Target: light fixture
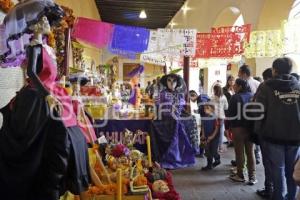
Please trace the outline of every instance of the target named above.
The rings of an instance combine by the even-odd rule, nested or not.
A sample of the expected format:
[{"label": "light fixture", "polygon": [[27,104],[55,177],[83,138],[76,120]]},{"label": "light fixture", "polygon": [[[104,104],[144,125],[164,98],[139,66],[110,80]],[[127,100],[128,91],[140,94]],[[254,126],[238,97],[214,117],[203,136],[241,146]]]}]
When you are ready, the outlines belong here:
[{"label": "light fixture", "polygon": [[182,6],[181,10],[182,10],[184,14],[188,13],[186,12],[192,9],[191,8],[187,6],[187,4],[183,5],[185,6]]},{"label": "light fixture", "polygon": [[176,23],[172,21],[173,22],[169,22],[171,23],[169,24],[171,29],[173,29],[174,26],[178,24]]},{"label": "light fixture", "polygon": [[147,15],[145,11],[146,10],[142,10],[140,13],[139,18],[144,19],[148,18],[147,17]]},{"label": "light fixture", "polygon": [[238,8],[234,7],[230,7],[231,12],[235,15],[236,15],[240,14],[240,10]]}]

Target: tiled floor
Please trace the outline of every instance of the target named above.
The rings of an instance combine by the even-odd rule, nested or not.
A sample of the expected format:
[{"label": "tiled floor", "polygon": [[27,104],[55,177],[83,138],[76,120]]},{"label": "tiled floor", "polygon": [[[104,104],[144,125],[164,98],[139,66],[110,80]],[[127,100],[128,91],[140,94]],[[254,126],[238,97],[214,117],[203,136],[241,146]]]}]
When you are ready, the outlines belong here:
[{"label": "tiled floor", "polygon": [[249,186],[244,183],[234,183],[228,178],[230,169],[231,167],[230,162],[234,157],[234,153],[232,147],[226,151],[226,152],[222,154],[222,164],[213,170],[208,172],[204,172],[200,170],[202,166],[206,166],[206,159],[203,158],[199,159],[196,167],[173,171],[174,177],[174,181],[176,189],[180,193],[183,200],[262,200],[255,193],[258,188],[262,188],[264,179],[263,170],[262,164],[257,166],[257,171],[258,183],[254,186]]}]

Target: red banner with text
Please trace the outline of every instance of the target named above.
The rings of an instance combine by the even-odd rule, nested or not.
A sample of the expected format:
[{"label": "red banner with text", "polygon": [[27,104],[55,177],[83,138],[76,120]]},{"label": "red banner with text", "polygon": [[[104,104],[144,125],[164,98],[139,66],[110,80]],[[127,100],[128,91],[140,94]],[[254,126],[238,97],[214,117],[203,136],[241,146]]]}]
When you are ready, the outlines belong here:
[{"label": "red banner with text", "polygon": [[236,55],[241,55],[244,51],[244,42],[249,40],[250,36],[251,24],[240,26],[232,26],[226,27],[212,28],[211,33],[197,33],[197,40],[196,53],[195,58],[231,58]]}]

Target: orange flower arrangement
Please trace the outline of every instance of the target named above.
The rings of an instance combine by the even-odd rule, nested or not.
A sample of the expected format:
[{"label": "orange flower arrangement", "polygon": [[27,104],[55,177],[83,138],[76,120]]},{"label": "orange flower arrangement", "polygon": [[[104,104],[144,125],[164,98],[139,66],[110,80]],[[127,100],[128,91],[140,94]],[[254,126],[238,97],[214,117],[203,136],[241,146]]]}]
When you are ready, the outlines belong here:
[{"label": "orange flower arrangement", "polygon": [[56,46],[56,43],[55,36],[53,32],[50,32],[48,35],[48,45],[53,48],[57,47]]},{"label": "orange flower arrangement", "polygon": [[8,12],[14,5],[14,3],[10,0],[0,0],[0,10],[6,13],[8,13]]},{"label": "orange flower arrangement", "polygon": [[139,175],[134,181],[134,186],[143,186],[148,184],[147,178],[143,175]]}]

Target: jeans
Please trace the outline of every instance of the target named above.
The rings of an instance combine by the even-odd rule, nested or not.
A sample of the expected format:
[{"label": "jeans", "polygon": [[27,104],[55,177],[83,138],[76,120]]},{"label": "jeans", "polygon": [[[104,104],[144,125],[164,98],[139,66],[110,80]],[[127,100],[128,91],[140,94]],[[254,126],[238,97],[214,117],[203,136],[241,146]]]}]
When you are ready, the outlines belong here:
[{"label": "jeans", "polygon": [[[232,128],[233,136],[234,147],[235,151],[237,168],[237,175],[242,178],[244,178],[244,176],[243,171],[246,160],[247,160],[247,167],[249,178],[250,179],[254,179],[256,178],[255,171],[255,164],[254,153],[253,144],[250,140],[250,133],[244,128],[238,127],[240,128]],[[246,154],[246,158],[248,159],[245,159],[245,153]]]},{"label": "jeans", "polygon": [[279,145],[266,142],[265,141],[265,152],[268,156],[270,160],[271,168],[272,172],[271,174],[274,185],[274,189],[273,196],[272,200],[295,200],[297,192],[297,186],[293,178],[294,166],[299,158],[299,146]]},{"label": "jeans", "polygon": [[262,156],[262,160],[264,168],[265,176],[265,183],[264,181],[265,188],[267,191],[272,193],[273,191],[272,171],[272,165],[271,165],[269,156],[266,152],[266,142],[261,137],[260,140],[260,145]]},{"label": "jeans", "polygon": [[218,152],[219,142],[219,137],[221,136],[217,135],[214,139],[207,144],[205,150],[205,154],[207,158],[207,166],[212,167],[213,162],[213,158],[216,161],[220,161],[220,156]]},{"label": "jeans", "polygon": [[223,119],[219,119],[220,121],[220,131],[219,142],[219,146],[221,146],[223,144],[224,140],[225,127],[224,120]]},{"label": "jeans", "polygon": [[260,159],[260,152],[261,150],[259,145],[255,145],[255,149],[254,149],[256,162],[257,161],[261,160]]}]

